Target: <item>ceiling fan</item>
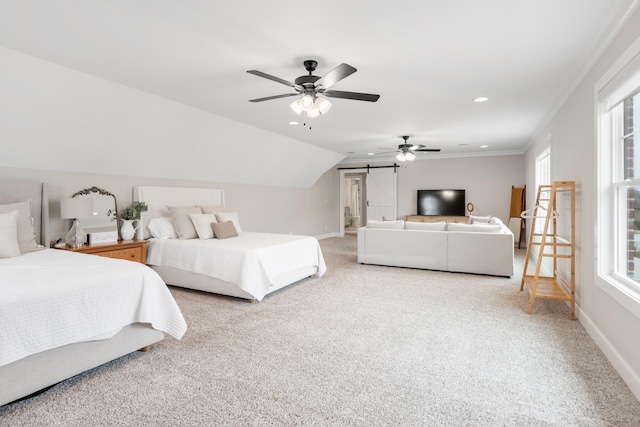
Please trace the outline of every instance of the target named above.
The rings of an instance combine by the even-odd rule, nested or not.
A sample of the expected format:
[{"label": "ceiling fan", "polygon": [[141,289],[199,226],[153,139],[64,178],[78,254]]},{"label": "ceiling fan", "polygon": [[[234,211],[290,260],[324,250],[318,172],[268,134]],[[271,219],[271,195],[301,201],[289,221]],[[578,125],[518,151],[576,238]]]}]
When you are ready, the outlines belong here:
[{"label": "ceiling fan", "polygon": [[325,97],[375,102],[379,99],[380,95],[363,93],[329,90],[333,85],[357,71],[357,69],[345,63],[341,64],[321,77],[313,75],[317,65],[317,61],[307,60],[302,63],[309,74],[298,77],[292,82],[273,76],[257,70],[247,70],[248,73],[274,81],[293,88],[295,93],[284,94],[250,100],[250,102],[259,102],[294,96],[302,96],[289,105],[299,116],[304,111],[307,117],[313,118],[326,113],[331,107],[331,102]]},{"label": "ceiling fan", "polygon": [[397,150],[380,153],[380,154],[384,154],[392,152],[398,152],[396,159],[402,162],[407,161],[412,161],[416,158],[415,153],[418,152],[440,152],[440,149],[435,149],[427,148],[423,145],[417,144],[412,144],[408,143],[409,136],[402,136],[404,143],[399,145]]}]

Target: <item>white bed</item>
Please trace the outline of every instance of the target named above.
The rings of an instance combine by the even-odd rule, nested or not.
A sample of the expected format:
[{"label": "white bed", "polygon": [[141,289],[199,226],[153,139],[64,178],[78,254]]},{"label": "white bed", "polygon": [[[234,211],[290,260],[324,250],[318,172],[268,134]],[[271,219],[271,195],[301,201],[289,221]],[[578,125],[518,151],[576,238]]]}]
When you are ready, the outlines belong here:
[{"label": "white bed", "polygon": [[[149,239],[147,264],[157,271],[167,284],[213,293],[260,301],[267,295],[291,284],[311,276],[322,276],[327,268],[317,239],[313,237],[242,231],[239,236],[227,239]],[[148,225],[151,218],[166,215],[167,206],[219,206],[222,210],[225,203],[223,190],[203,188],[159,187],[134,187],[134,200],[147,203],[149,210],[143,214],[138,237],[148,239],[150,235]]]},{"label": "white bed", "polygon": [[[16,400],[82,372],[162,340],[166,332],[179,340],[186,330],[186,324],[178,307],[162,279],[148,267],[138,263],[40,247],[40,249],[13,257],[0,259],[0,374],[3,383],[0,389],[0,406]],[[0,206],[30,199],[37,242],[47,242],[48,204],[45,187],[42,183],[18,181],[0,181]]]}]

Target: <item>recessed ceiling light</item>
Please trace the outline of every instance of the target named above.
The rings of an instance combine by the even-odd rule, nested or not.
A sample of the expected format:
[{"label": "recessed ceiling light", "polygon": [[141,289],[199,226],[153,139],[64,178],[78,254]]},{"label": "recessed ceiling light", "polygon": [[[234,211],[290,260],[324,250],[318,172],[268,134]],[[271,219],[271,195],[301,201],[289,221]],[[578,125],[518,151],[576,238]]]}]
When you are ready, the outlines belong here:
[{"label": "recessed ceiling light", "polygon": [[489,99],[486,97],[479,97],[474,99],[474,102],[479,103],[485,102]]},{"label": "recessed ceiling light", "polygon": [[298,125],[299,123],[295,121],[292,121],[288,123],[291,125]]},{"label": "recessed ceiling light", "polygon": [[468,147],[468,144],[464,143],[462,144],[460,144],[457,146],[461,148]]},{"label": "recessed ceiling light", "polygon": [[488,148],[488,145],[481,145],[480,148]]},{"label": "recessed ceiling light", "polygon": [[376,154],[371,152],[367,154],[370,156],[372,156]]}]

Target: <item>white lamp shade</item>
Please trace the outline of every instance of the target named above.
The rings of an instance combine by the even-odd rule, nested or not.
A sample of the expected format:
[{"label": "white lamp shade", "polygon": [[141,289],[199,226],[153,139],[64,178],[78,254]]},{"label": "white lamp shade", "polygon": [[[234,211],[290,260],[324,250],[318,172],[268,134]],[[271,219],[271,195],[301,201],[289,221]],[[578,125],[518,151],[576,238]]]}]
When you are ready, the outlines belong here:
[{"label": "white lamp shade", "polygon": [[397,160],[403,162],[406,160],[404,153],[400,152],[402,153],[398,153],[398,155],[396,157]]},{"label": "white lamp shade", "polygon": [[311,95],[307,94],[300,99],[300,105],[303,111],[307,111],[307,112],[313,108],[314,104],[314,99]]},{"label": "white lamp shade", "polygon": [[309,110],[308,110],[306,114],[308,118],[315,118],[319,116],[320,114],[320,113],[319,109],[315,106],[314,107]]},{"label": "white lamp shade", "polygon": [[320,96],[315,100],[315,105],[321,114],[324,114],[328,112],[332,105],[332,104],[327,98],[321,97]]},{"label": "white lamp shade", "polygon": [[408,161],[412,161],[414,160],[416,156],[411,152],[407,152],[405,155],[406,160]]},{"label": "white lamp shade", "polygon": [[300,100],[298,99],[296,99],[290,104],[290,108],[298,115],[300,115],[301,114],[303,110],[300,104]]},{"label": "white lamp shade", "polygon": [[77,197],[75,198],[65,198],[60,200],[61,218],[66,219],[72,218],[72,219],[92,217],[94,213],[93,198],[91,197]]}]

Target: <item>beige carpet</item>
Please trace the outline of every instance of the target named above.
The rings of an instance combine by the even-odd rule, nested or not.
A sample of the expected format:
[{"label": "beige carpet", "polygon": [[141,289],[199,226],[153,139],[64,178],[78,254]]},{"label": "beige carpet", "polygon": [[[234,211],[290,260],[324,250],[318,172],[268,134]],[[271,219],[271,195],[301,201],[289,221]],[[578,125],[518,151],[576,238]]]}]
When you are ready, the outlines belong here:
[{"label": "beige carpet", "polygon": [[518,291],[524,251],[518,251],[516,273],[512,279],[363,265],[357,264],[354,236],[321,240],[329,271],[322,279],[309,279],[278,292],[258,304],[176,288],[171,289],[190,326],[183,340],[166,339],[146,353],[137,352],[62,383],[36,397],[0,408],[0,426],[46,425],[188,425],[429,426],[640,426],[640,405],[578,321],[570,321],[567,305],[554,301],[537,301],[532,316],[525,313],[529,295]]}]

